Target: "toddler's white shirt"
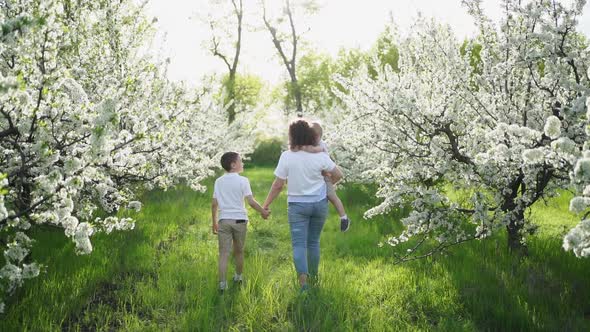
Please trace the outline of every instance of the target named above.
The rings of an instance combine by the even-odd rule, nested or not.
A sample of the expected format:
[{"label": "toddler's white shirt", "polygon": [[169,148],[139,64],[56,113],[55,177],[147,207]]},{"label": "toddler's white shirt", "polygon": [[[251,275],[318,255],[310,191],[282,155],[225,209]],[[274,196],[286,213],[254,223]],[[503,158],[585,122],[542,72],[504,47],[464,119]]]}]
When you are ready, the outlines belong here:
[{"label": "toddler's white shirt", "polygon": [[318,145],[323,148],[324,152],[328,154],[329,153],[328,150],[327,144],[322,140],[320,140]]}]

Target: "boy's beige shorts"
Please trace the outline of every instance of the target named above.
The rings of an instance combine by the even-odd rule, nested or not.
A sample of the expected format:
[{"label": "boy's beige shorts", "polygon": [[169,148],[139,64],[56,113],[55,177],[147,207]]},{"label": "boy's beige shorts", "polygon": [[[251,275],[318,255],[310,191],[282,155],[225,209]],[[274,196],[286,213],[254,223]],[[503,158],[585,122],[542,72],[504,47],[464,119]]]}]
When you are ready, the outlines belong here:
[{"label": "boy's beige shorts", "polygon": [[236,244],[236,249],[243,250],[245,244],[245,240],[247,231],[247,222],[237,223],[237,220],[231,219],[221,219],[218,224],[218,234],[219,250],[220,254],[223,253],[229,253],[232,248],[232,242]]}]

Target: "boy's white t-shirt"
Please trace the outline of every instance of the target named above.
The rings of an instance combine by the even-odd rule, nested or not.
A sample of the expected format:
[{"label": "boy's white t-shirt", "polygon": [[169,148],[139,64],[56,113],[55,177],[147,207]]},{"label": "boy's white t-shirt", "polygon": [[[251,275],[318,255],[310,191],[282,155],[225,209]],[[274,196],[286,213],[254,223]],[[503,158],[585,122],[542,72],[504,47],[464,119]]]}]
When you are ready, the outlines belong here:
[{"label": "boy's white t-shirt", "polygon": [[303,151],[294,152],[289,150],[282,153],[274,173],[277,177],[284,180],[288,179],[288,189],[289,201],[300,201],[296,197],[307,196],[315,196],[323,190],[325,198],[325,182],[321,171],[331,171],[337,166],[326,153],[310,153]]},{"label": "boy's white t-shirt", "polygon": [[225,219],[248,220],[247,212],[244,201],[244,197],[252,195],[252,193],[249,181],[246,177],[241,176],[237,173],[227,173],[215,180],[213,196],[217,201],[219,208],[219,220]]},{"label": "boy's white t-shirt", "polygon": [[323,148],[324,152],[328,154],[329,154],[328,148],[326,143],[322,140],[320,140],[318,145],[322,148]]}]

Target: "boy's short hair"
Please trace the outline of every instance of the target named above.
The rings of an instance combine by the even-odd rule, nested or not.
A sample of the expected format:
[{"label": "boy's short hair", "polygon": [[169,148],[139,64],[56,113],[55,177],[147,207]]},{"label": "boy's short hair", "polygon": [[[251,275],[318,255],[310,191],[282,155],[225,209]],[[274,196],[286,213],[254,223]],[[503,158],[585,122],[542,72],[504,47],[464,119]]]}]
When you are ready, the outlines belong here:
[{"label": "boy's short hair", "polygon": [[227,152],[222,155],[221,160],[221,164],[224,170],[228,171],[228,173],[231,169],[231,165],[232,163],[237,161],[239,157],[239,154],[235,152]]}]

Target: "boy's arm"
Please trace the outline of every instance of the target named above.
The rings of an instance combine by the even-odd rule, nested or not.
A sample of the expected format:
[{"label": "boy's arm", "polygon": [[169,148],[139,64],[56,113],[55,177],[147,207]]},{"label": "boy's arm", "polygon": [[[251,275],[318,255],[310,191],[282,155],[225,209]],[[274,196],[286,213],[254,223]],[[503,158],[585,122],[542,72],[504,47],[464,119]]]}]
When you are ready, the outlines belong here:
[{"label": "boy's arm", "polygon": [[212,230],[214,234],[217,234],[218,230],[217,214],[218,212],[218,203],[216,198],[214,198],[213,197],[211,206],[212,220]]},{"label": "boy's arm", "polygon": [[267,219],[270,212],[262,207],[255,199],[252,195],[247,195],[246,198],[250,206],[260,213],[263,218],[263,219]]},{"label": "boy's arm", "polygon": [[263,209],[267,209],[270,205],[279,194],[282,190],[286,181],[286,180],[276,177],[273,183],[266,199],[263,205]]}]

